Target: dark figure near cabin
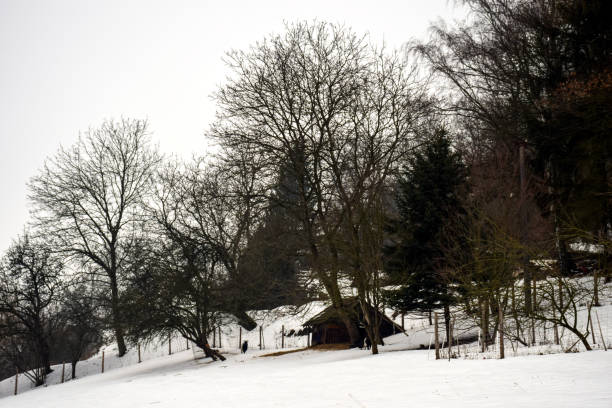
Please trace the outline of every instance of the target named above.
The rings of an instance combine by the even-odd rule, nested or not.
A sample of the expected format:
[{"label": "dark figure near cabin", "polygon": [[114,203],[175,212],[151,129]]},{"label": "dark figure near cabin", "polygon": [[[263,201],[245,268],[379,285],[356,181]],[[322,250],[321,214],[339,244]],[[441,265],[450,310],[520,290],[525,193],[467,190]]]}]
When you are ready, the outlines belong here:
[{"label": "dark figure near cabin", "polygon": [[366,350],[370,350],[371,346],[371,342],[369,338],[369,337],[366,336],[364,342],[365,340],[365,346]]},{"label": "dark figure near cabin", "polygon": [[248,341],[245,340],[242,344],[241,351],[243,354],[246,353],[246,352],[248,348]]}]

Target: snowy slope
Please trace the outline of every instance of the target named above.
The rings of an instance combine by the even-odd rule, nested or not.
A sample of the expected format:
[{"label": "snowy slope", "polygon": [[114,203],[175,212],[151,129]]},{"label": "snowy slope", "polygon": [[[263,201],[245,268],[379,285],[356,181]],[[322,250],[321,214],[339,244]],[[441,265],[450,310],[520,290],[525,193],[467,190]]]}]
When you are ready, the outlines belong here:
[{"label": "snowy slope", "polygon": [[47,407],[87,407],[91,408],[122,407],[267,407],[399,407],[403,406],[432,407],[451,406],[456,407],[574,407],[583,406],[609,408],[612,402],[609,371],[612,366],[612,352],[597,351],[585,353],[521,357],[503,360],[432,360],[427,358],[427,351],[384,352],[377,357],[358,349],[331,352],[306,351],[277,357],[255,357],[259,352],[230,356],[225,363],[208,363],[193,360],[191,353],[185,352],[60,385],[56,385],[0,400],[0,405],[14,408]]},{"label": "snowy slope", "polygon": [[[506,344],[506,357],[514,357],[498,362],[495,346],[484,355],[477,352],[478,344],[462,345],[459,351],[460,359],[435,361],[430,347],[433,329],[424,317],[410,316],[405,321],[406,332],[386,338],[379,357],[362,350],[328,351],[311,350],[275,357],[260,357],[280,349],[282,326],[287,332],[301,328],[301,324],[324,308],[324,302],[314,302],[298,310],[287,307],[250,314],[262,328],[264,350],[259,350],[259,327],[249,332],[228,321],[222,328],[222,351],[229,359],[225,362],[210,363],[208,359],[198,359],[193,347],[178,337],[172,340],[173,355],[169,356],[167,338],[141,347],[143,363],[137,365],[137,349],[133,346],[125,357],[118,359],[112,346],[105,348],[105,373],[100,375],[101,353],[78,365],[77,379],[60,385],[61,366],[55,366],[55,372],[48,377],[49,386],[31,390],[29,382],[21,376],[18,397],[13,396],[14,378],[0,382],[0,407],[60,406],[65,407],[126,407],[156,405],[161,407],[206,405],[223,407],[240,406],[345,406],[366,407],[414,405],[437,406],[443,401],[453,401],[454,406],[507,406],[511,395],[517,394],[517,406],[573,406],[612,407],[612,392],[609,386],[612,351],[540,356],[539,354],[559,353],[561,348],[550,344],[516,349],[510,344]],[[612,344],[612,299],[609,295],[611,285],[607,285],[603,306],[596,308],[606,342]],[[297,349],[306,346],[306,336],[285,337],[285,349]],[[248,355],[241,355],[238,350],[240,333],[250,344]],[[477,331],[469,327],[461,332],[463,336],[473,336]],[[564,338],[566,346],[574,341],[567,332]],[[66,379],[71,370],[66,366]],[[399,315],[394,321],[402,324]],[[410,351],[423,347],[427,350]]]},{"label": "snowy slope", "polygon": [[[250,331],[242,330],[230,318],[221,328],[221,348],[217,337],[215,341],[215,347],[225,354],[239,353],[240,339],[247,340],[251,351],[259,348],[259,327],[262,327],[263,352],[272,352],[281,348],[282,327],[285,326],[285,334],[302,328],[302,323],[321,311],[325,306],[325,302],[312,302],[302,307],[298,308],[284,306],[268,311],[258,311],[249,313],[259,326],[255,329]],[[104,350],[104,375],[108,375],[113,370],[138,364],[138,347],[130,346],[126,355],[121,358],[117,358],[117,349],[115,343],[101,349],[96,355],[77,364],[77,379],[101,373],[102,359],[102,354]],[[168,347],[168,339],[162,339],[141,345],[141,361],[146,362],[155,359],[168,357],[169,352],[176,353],[189,349],[188,355],[193,359],[202,356],[201,351],[195,351],[192,344],[187,342],[179,336],[173,336],[171,340],[171,348]],[[285,337],[285,349],[300,348],[307,347],[307,336]],[[0,381],[0,406],[2,406],[2,397],[14,394],[14,377]],[[46,381],[48,385],[61,384],[62,365],[54,365],[54,372],[48,375]],[[18,395],[33,389],[33,385],[26,377],[20,374],[18,382]],[[66,364],[65,371],[65,381],[70,382],[71,365]],[[209,340],[213,344],[212,336]]]}]

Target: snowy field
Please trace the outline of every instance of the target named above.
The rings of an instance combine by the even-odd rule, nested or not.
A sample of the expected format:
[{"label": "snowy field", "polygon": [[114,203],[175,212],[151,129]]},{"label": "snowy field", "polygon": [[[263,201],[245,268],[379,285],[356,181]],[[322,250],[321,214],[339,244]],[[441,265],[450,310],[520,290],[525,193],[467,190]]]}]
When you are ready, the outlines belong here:
[{"label": "snowy field", "polygon": [[[211,362],[180,338],[172,338],[170,356],[167,338],[141,346],[142,363],[138,364],[137,347],[131,347],[126,356],[118,359],[113,345],[105,347],[105,372],[100,374],[102,351],[77,365],[77,380],[69,380],[70,366],[66,365],[66,383],[61,384],[61,364],[47,378],[48,386],[33,389],[31,383],[21,374],[19,381],[19,395],[14,396],[14,377],[0,382],[0,408],[60,407],[64,408],[165,407],[369,407],[505,407],[612,407],[612,350],[604,352],[598,337],[592,344],[596,350],[587,353],[578,343],[579,353],[561,353],[576,341],[569,332],[561,332],[561,347],[545,341],[534,347],[521,347],[517,344],[506,343],[506,360],[497,360],[498,352],[495,345],[486,353],[479,353],[477,342],[453,348],[458,359],[435,361],[431,344],[434,329],[423,316],[408,316],[405,321],[406,334],[400,333],[386,339],[380,355],[374,357],[366,350],[315,351],[311,349],[275,357],[262,357],[281,348],[283,326],[286,333],[299,330],[302,323],[326,307],[322,302],[314,302],[297,311],[287,307],[250,314],[260,326],[248,333],[229,320],[222,325],[222,345],[216,344],[228,359],[224,362]],[[611,284],[602,288],[603,305],[596,308],[603,332],[595,331],[612,346],[612,307]],[[307,346],[307,336],[291,336],[284,339],[285,350],[294,350]],[[473,338],[479,331],[467,322],[458,322],[457,337]],[[250,341],[247,355],[239,354],[240,339]],[[551,328],[538,334],[540,340],[551,337]],[[259,350],[259,327],[261,331],[264,350]],[[580,311],[580,320],[586,323],[586,312]],[[394,320],[401,325],[401,316]]]},{"label": "snowy field", "polygon": [[206,360],[194,361],[192,352],[188,351],[58,385],[54,385],[0,400],[0,406],[16,408],[47,407],[87,407],[91,408],[124,407],[294,407],[440,407],[444,406],[461,407],[600,407],[610,408],[612,404],[612,389],[611,385],[612,352],[596,352],[519,357],[502,360],[432,360],[427,351],[383,351],[380,356],[372,356],[366,351],[357,349],[338,351],[306,351],[275,357],[258,357],[260,351],[230,355],[226,362],[210,363]]}]

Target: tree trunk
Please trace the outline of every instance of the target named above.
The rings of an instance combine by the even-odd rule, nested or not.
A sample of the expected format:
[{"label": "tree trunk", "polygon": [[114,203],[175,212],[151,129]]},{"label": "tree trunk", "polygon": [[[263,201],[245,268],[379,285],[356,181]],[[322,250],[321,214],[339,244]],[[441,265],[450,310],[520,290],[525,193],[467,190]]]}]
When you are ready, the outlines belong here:
[{"label": "tree trunk", "polygon": [[[533,276],[532,303],[532,309],[535,313],[535,311],[537,307],[537,283],[535,275]],[[531,332],[532,344],[535,345],[536,343],[535,319],[535,318],[536,317],[532,314],[530,318],[531,324]]]},{"label": "tree trunk", "polygon": [[532,297],[532,309],[535,311],[537,311],[537,278],[535,274],[533,274]]},{"label": "tree trunk", "polygon": [[559,308],[561,315],[562,318],[563,316],[564,305],[563,292],[563,282],[561,277],[559,277],[558,280],[559,300]]},{"label": "tree trunk", "polygon": [[203,350],[206,356],[211,358],[214,362],[218,359],[222,361],[226,361],[226,358],[216,350],[212,349],[206,341],[202,341],[196,341],[195,344]]},{"label": "tree trunk", "polygon": [[532,315],[532,289],[531,291],[532,274],[530,268],[528,264],[528,259],[524,259],[523,264],[523,268],[524,270],[523,275],[524,291],[525,309],[525,313],[528,317]]},{"label": "tree trunk", "polygon": [[372,349],[371,351],[373,355],[378,354],[378,345],[376,341],[373,341],[372,344]]},{"label": "tree trunk", "polygon": [[[560,343],[558,327],[557,323],[555,307],[552,307],[553,319],[554,323],[553,327],[554,333],[554,339],[555,345],[559,345]],[[553,291],[553,303],[554,301],[554,286],[552,287]]]},{"label": "tree trunk", "polygon": [[[570,276],[569,257],[567,251],[567,247],[566,240],[561,237],[561,233],[560,228],[557,224],[555,227],[555,235],[559,261],[560,271],[561,276]],[[554,222],[559,223],[557,215]]]},{"label": "tree trunk", "polygon": [[481,328],[482,336],[481,351],[484,352],[487,350],[488,326],[488,309],[489,309],[487,300],[483,299],[481,306]]},{"label": "tree trunk", "polygon": [[42,366],[44,370],[45,375],[50,373],[54,371],[51,369],[50,358],[50,352],[49,347],[44,339],[41,334],[41,336],[39,339],[39,346],[41,355],[40,355]]},{"label": "tree trunk", "polygon": [[500,301],[498,304],[498,317],[499,323],[498,321],[499,335],[499,343],[500,359],[504,359],[505,358],[504,335],[504,318],[503,309]]},{"label": "tree trunk", "polygon": [[[351,346],[353,348],[362,346],[361,341],[361,335],[356,324],[350,316],[343,303],[341,294],[339,289],[337,283],[326,278],[323,282],[331,301],[332,305],[338,316],[345,326],[349,335]],[[319,271],[319,275],[328,278],[323,272]]]},{"label": "tree trunk", "polygon": [[361,346],[361,336],[358,328],[354,321],[350,318],[348,314],[345,310],[340,308],[337,311],[342,321],[347,329],[349,335],[351,346],[352,348]]},{"label": "tree trunk", "polygon": [[50,350],[46,338],[46,333],[42,319],[41,315],[42,313],[39,309],[36,312],[36,317],[34,321],[34,325],[32,335],[34,336],[36,349],[35,348],[36,356],[38,359],[38,366],[42,368],[44,375],[51,373],[52,371],[50,363]]},{"label": "tree trunk", "polygon": [[578,337],[585,347],[586,351],[591,351],[592,349],[588,341],[588,338],[581,333],[580,331],[575,329],[571,327],[565,326],[567,328]]},{"label": "tree trunk", "polygon": [[449,354],[450,352],[451,336],[450,328],[451,324],[451,321],[450,308],[448,304],[444,304],[444,318],[445,322],[446,338],[446,342],[449,349]]},{"label": "tree trunk", "polygon": [[593,305],[596,306],[600,306],[598,292],[599,294],[598,284],[598,280],[599,278],[597,268],[595,268],[593,272]]},{"label": "tree trunk", "polygon": [[360,303],[362,312],[364,316],[366,327],[366,334],[370,340],[372,345],[372,354],[378,354],[378,345],[380,342],[380,335],[377,329],[378,322],[377,321],[376,311],[374,311],[374,316],[371,315],[368,305],[365,300],[360,299]]},{"label": "tree trunk", "polygon": [[371,353],[374,354],[378,354],[378,345],[377,338],[372,327],[371,326],[366,329],[366,333],[371,343]]},{"label": "tree trunk", "polygon": [[[499,308],[498,305],[500,302],[500,300],[496,300],[498,301],[490,302],[490,312],[489,316],[497,316],[499,312]],[[495,343],[496,340],[499,327],[499,321],[494,319],[493,333],[491,335],[492,343]]]},{"label": "tree trunk", "polygon": [[76,377],[76,368],[78,361],[78,360],[71,362],[71,379],[75,379]]},{"label": "tree trunk", "polygon": [[124,336],[123,328],[121,322],[121,316],[119,302],[118,287],[116,277],[111,273],[111,307],[113,327],[118,348],[118,356],[121,357],[125,355],[127,351],[127,348],[125,343]]},{"label": "tree trunk", "polygon": [[[313,268],[326,290],[333,307],[346,328],[350,339],[351,347],[361,347],[361,336],[358,328],[345,309],[342,300],[342,296],[339,289],[337,280],[328,276],[326,271],[320,264],[318,248],[313,237],[312,231],[309,231],[309,237]],[[338,269],[337,264],[337,259],[338,255],[334,249],[333,245],[330,245],[333,259],[331,268],[333,272],[332,275],[337,276]],[[310,230],[310,225],[307,224],[307,228]]]},{"label": "tree trunk", "polygon": [[434,323],[435,321],[434,331],[435,352],[436,361],[440,359],[439,334],[438,331],[438,313],[436,312],[434,316]]},{"label": "tree trunk", "polygon": [[[525,159],[525,147],[522,142],[519,147],[519,159],[520,181],[520,200],[519,213],[520,218],[519,222],[520,228],[520,241],[522,245],[526,245],[527,239],[527,218],[526,195],[526,182]],[[525,255],[522,260],[523,270],[523,284],[525,305],[525,315],[530,316],[532,312],[531,295],[531,284],[532,278],[531,269],[529,263],[529,259],[528,255]]]},{"label": "tree trunk", "polygon": [[516,328],[516,337],[518,340],[521,336],[521,327],[519,319],[518,312],[516,305],[516,301],[515,282],[512,283],[511,292],[511,306],[512,316],[514,320]]},{"label": "tree trunk", "polygon": [[[609,252],[609,244],[607,244],[603,241],[608,238],[608,228],[606,224],[600,232],[600,243],[603,247],[602,250],[600,266],[601,270],[601,274],[604,279],[604,284],[610,283],[612,277],[609,270],[608,266]],[[608,213],[612,214],[612,210]],[[611,178],[608,180],[612,180],[612,176]]]}]

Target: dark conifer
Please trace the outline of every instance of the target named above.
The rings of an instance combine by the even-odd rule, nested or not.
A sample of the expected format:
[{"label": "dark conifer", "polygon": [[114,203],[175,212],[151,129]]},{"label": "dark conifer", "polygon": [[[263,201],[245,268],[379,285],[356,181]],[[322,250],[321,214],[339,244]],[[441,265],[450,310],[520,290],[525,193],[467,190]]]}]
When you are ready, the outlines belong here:
[{"label": "dark conifer", "polygon": [[462,211],[461,194],[466,178],[466,170],[459,153],[452,149],[450,139],[445,129],[438,129],[433,136],[414,156],[404,168],[398,182],[397,203],[400,219],[394,232],[398,238],[394,246],[387,248],[388,257],[386,267],[391,276],[401,284],[401,288],[387,293],[390,305],[395,308],[404,312],[417,310],[424,312],[441,307],[445,308],[445,318],[448,325],[449,308],[453,298],[448,286],[448,281],[445,271],[446,266],[444,257],[443,238],[444,231]]}]

